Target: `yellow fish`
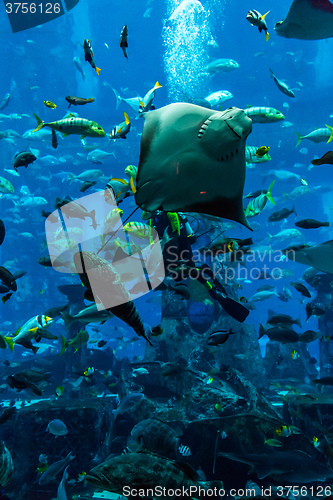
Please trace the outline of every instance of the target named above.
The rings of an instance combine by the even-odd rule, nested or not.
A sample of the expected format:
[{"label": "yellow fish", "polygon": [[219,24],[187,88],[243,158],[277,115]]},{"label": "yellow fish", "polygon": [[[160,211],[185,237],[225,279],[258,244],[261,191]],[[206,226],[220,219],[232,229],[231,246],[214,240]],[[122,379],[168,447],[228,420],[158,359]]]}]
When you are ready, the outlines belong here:
[{"label": "yellow fish", "polygon": [[55,390],[55,395],[56,397],[60,397],[63,394],[64,390],[63,386],[57,386]]},{"label": "yellow fish", "polygon": [[262,146],[258,148],[256,152],[256,156],[258,157],[262,157],[269,152],[270,148],[271,147]]},{"label": "yellow fish", "polygon": [[313,444],[315,448],[318,448],[320,446],[320,442],[318,438],[315,436],[313,438]]},{"label": "yellow fish", "polygon": [[299,358],[300,357],[299,353],[295,350],[293,350],[292,353],[292,359],[294,360]]},{"label": "yellow fish", "polygon": [[57,107],[57,105],[51,101],[47,101],[49,100],[45,101],[44,99],[43,103],[49,108],[52,109],[56,109]]},{"label": "yellow fish", "polygon": [[178,236],[180,235],[180,225],[178,213],[174,212],[167,212],[168,220],[169,218],[170,225],[172,232],[177,232]]}]

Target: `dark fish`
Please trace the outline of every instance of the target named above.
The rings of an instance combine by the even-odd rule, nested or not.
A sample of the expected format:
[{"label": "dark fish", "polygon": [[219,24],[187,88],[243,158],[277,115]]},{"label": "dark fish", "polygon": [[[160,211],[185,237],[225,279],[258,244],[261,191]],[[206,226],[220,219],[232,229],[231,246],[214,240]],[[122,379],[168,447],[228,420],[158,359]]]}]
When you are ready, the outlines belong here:
[{"label": "dark fish", "polygon": [[0,266],[0,280],[11,290],[15,292],[16,290],[17,292],[17,285],[14,276],[10,273],[11,272],[2,266]]},{"label": "dark fish", "polygon": [[64,311],[68,308],[68,304],[60,306],[59,306],[48,309],[47,311],[42,314],[45,316],[47,316],[53,318],[60,316],[60,313]]},{"label": "dark fish", "polygon": [[52,223],[58,222],[58,217],[52,214],[54,213],[50,212],[47,212],[44,210],[43,209],[41,213],[43,217],[48,218],[50,219],[48,220]]},{"label": "dark fish", "polygon": [[[126,492],[126,485],[130,485],[129,490],[135,486],[139,491],[145,491],[150,490],[161,484],[168,492],[168,499],[172,500],[178,498],[175,494],[171,494],[171,490],[176,491],[189,488],[199,488],[199,475],[187,464],[173,461],[161,456],[155,454],[143,453],[127,453],[109,459],[95,467],[86,475],[86,480],[102,489],[119,494],[124,494],[124,486]],[[208,487],[213,485],[220,489],[222,485],[221,481],[204,485],[200,482],[202,488]]]},{"label": "dark fish", "polygon": [[172,362],[167,362],[162,364],[161,367],[161,375],[165,377],[170,376],[174,376],[182,372],[187,368],[183,365],[176,362],[170,361]]},{"label": "dark fish", "polygon": [[258,291],[256,292],[265,291],[273,290],[275,287],[271,285],[264,285],[260,287],[256,290]]},{"label": "dark fish", "polygon": [[22,271],[17,271],[12,275],[14,279],[15,280],[16,280],[26,275],[27,273],[27,271],[21,270]]},{"label": "dark fish", "polygon": [[107,343],[108,342],[104,340],[100,340],[97,344],[98,347],[100,348],[104,347]]},{"label": "dark fish", "polygon": [[45,267],[52,267],[52,262],[50,256],[48,255],[49,256],[44,256],[37,259],[37,263]]},{"label": "dark fish", "polygon": [[305,229],[311,229],[323,227],[327,227],[330,225],[329,222],[322,222],[312,219],[304,219],[297,222],[295,222],[295,226]]},{"label": "dark fish", "polygon": [[307,288],[302,284],[298,283],[291,282],[290,285],[294,287],[302,296],[306,297],[311,298],[311,295]]},{"label": "dark fish", "polygon": [[13,462],[12,457],[9,451],[6,447],[4,442],[0,440],[0,486],[6,486],[11,480],[13,476],[14,470],[14,466]]},{"label": "dark fish", "polygon": [[284,208],[280,210],[274,212],[269,216],[268,221],[271,222],[276,222],[282,220],[286,218],[293,213],[297,216],[297,214],[294,206],[293,205],[292,209]]},{"label": "dark fish", "polygon": [[51,143],[53,148],[56,149],[57,149],[58,144],[58,140],[56,132],[53,128],[52,130],[52,138]]},{"label": "dark fish", "polygon": [[68,108],[70,108],[71,105],[76,105],[74,106],[81,105],[85,105],[85,104],[94,102],[96,100],[93,98],[84,98],[73,96],[66,96],[65,98],[66,100],[69,104]]},{"label": "dark fish", "polygon": [[10,93],[7,93],[3,99],[0,104],[0,110],[4,109],[9,103],[10,97]]},{"label": "dark fish", "polygon": [[[55,335],[54,335],[45,328],[38,328],[36,332],[35,338],[36,342],[41,342],[39,341],[43,338],[51,340],[56,340],[59,338]],[[53,320],[53,317],[52,318]]]},{"label": "dark fish", "polygon": [[228,330],[230,331],[218,331],[211,334],[207,339],[207,344],[216,346],[217,345],[223,344],[228,340],[229,336],[236,333],[232,331],[232,329]]},{"label": "dark fish", "polygon": [[29,151],[24,151],[15,155],[14,159],[14,163],[13,165],[16,172],[18,167],[23,167],[27,168],[27,166],[37,160],[37,157]]},{"label": "dark fish", "polygon": [[311,316],[315,316],[319,317],[323,315],[327,312],[327,310],[322,308],[322,307],[317,306],[310,303],[307,303],[306,306],[306,312],[307,316],[306,320],[308,320]]},{"label": "dark fish", "polygon": [[256,198],[262,194],[267,194],[267,190],[260,189],[262,190],[258,190],[252,193],[252,192],[245,196],[244,198],[248,198],[251,199]]},{"label": "dark fish", "polygon": [[301,334],[300,339],[302,342],[309,343],[317,339],[318,337],[318,332],[312,330],[308,330]]},{"label": "dark fish", "polygon": [[0,417],[0,425],[5,423],[17,412],[16,407],[5,408],[4,410]]},{"label": "dark fish", "polygon": [[97,184],[97,182],[95,181],[86,181],[81,185],[80,190],[80,192],[85,192],[87,190],[91,187]]},{"label": "dark fish", "polygon": [[301,327],[300,319],[299,318],[295,320],[291,318],[291,316],[283,314],[277,314],[279,315],[274,315],[270,317],[267,321],[268,324],[273,325],[287,325],[291,326],[294,324],[299,325],[297,326]]},{"label": "dark fish", "polygon": [[6,382],[11,388],[15,388],[19,392],[24,389],[28,388],[32,390],[35,395],[39,396],[43,395],[39,385],[44,382],[49,378],[49,373],[45,373],[44,371],[35,369],[27,369],[7,377]]},{"label": "dark fish", "polygon": [[2,220],[0,218],[0,246],[3,242],[5,237],[5,226]]},{"label": "dark fish", "polygon": [[31,341],[32,340],[26,339],[22,339],[22,340],[15,342],[15,343],[20,345],[26,349],[28,349],[32,351],[35,355],[38,352],[39,348],[39,347],[34,346]]},{"label": "dark fish", "polygon": [[269,68],[271,73],[271,77],[273,78],[275,83],[280,91],[286,95],[294,98],[295,96],[294,92],[281,80],[278,79],[274,74],[271,68]]},{"label": "dark fish", "polygon": [[294,343],[299,341],[300,339],[299,335],[293,330],[289,328],[278,326],[273,327],[266,330],[265,329],[262,324],[260,324],[259,333],[259,339],[266,335],[267,335],[270,340],[272,340],[283,343]]},{"label": "dark fish", "polygon": [[136,452],[144,450],[148,450],[155,453],[168,456],[172,455],[176,456],[177,454],[179,443],[179,437],[173,429],[162,421],[155,419],[147,419],[141,421],[133,427],[127,442],[127,446],[132,452]]},{"label": "dark fish", "polygon": [[42,370],[32,369],[27,369],[20,372],[18,372],[13,376],[18,379],[21,377],[25,379],[27,382],[36,383],[47,380],[49,377],[49,373],[46,373]]},{"label": "dark fish", "polygon": [[84,39],[84,43],[83,48],[84,49],[85,61],[88,61],[92,67],[96,72],[99,76],[100,68],[96,67],[93,51],[90,41],[88,39]]},{"label": "dark fish", "polygon": [[3,303],[4,304],[10,299],[13,293],[11,292],[9,293],[8,293],[1,298],[1,300]]},{"label": "dark fish", "polygon": [[323,155],[320,159],[315,159],[310,162],[314,165],[333,164],[333,151],[329,151]]},{"label": "dark fish", "polygon": [[332,376],[329,376],[325,377],[317,379],[312,379],[312,383],[317,384],[328,386],[333,386],[333,378]]},{"label": "dark fish", "polygon": [[124,25],[124,26],[121,31],[120,38],[120,46],[122,49],[123,53],[127,60],[128,62],[128,57],[127,53],[128,43],[127,36],[128,38],[128,32],[127,25]]},{"label": "dark fish", "polygon": [[278,293],[278,297],[281,301],[286,302],[288,302],[289,298],[288,296],[283,293],[279,292]]}]

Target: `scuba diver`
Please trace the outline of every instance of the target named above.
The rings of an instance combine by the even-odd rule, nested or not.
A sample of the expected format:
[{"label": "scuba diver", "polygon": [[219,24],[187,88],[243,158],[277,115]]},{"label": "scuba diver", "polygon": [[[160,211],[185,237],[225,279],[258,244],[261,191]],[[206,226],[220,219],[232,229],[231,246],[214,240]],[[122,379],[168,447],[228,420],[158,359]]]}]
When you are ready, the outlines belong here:
[{"label": "scuba diver", "polygon": [[[142,212],[142,219],[156,230],[160,240],[163,244],[163,258],[166,277],[172,278],[175,281],[180,281],[189,277],[193,277],[203,284],[212,298],[218,301],[222,308],[237,321],[244,322],[250,311],[237,301],[227,296],[227,292],[208,265],[202,263],[198,264],[195,261],[192,249],[192,245],[198,238],[193,231],[186,215],[180,212],[166,212],[157,210],[153,212]],[[130,178],[130,181],[112,178],[107,184],[104,193],[105,201],[112,204],[116,202],[118,204],[126,197],[131,195],[136,190],[133,187],[133,180],[136,175],[133,166],[129,166],[125,172]]]},{"label": "scuba diver", "polygon": [[227,292],[208,264],[195,262],[192,250],[192,244],[196,241],[197,237],[194,233],[185,214],[182,213],[164,212],[157,211],[151,214],[143,213],[143,218],[149,219],[161,239],[167,230],[170,240],[164,245],[163,254],[166,276],[170,277],[175,281],[181,281],[189,277],[196,279],[205,287],[212,298],[218,301],[222,308],[237,321],[244,322],[249,313],[248,309],[237,301],[227,296]]}]

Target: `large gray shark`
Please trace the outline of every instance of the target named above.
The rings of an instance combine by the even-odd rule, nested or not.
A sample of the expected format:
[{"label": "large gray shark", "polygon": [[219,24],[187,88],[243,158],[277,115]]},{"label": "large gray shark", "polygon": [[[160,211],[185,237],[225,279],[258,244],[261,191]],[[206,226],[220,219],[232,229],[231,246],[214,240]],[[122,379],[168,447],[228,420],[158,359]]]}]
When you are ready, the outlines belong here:
[{"label": "large gray shark", "polygon": [[309,40],[318,40],[333,37],[333,4],[328,0],[293,0],[292,4],[286,17],[283,21],[276,23],[275,28],[276,34],[282,37]]},{"label": "large gray shark", "polygon": [[247,464],[254,468],[259,479],[263,479],[268,476],[278,476],[279,482],[283,484],[293,483],[304,484],[329,480],[333,481],[333,471],[331,467],[320,462],[301,451],[291,451],[272,451],[269,453],[239,453],[219,452],[218,455],[238,462]]},{"label": "large gray shark", "polygon": [[252,129],[252,120],[247,117],[244,111],[234,107],[221,112],[186,103],[175,103],[145,114],[145,122],[141,140],[141,150],[137,178],[136,202],[143,210],[151,212],[158,210],[173,212],[197,212],[232,219],[250,228],[244,214],[242,201],[245,178],[245,141]]},{"label": "large gray shark", "polygon": [[310,246],[306,246],[302,248],[297,249],[283,250],[289,260],[295,261],[312,267],[320,271],[328,273],[333,274],[333,239],[325,242],[318,245]]}]

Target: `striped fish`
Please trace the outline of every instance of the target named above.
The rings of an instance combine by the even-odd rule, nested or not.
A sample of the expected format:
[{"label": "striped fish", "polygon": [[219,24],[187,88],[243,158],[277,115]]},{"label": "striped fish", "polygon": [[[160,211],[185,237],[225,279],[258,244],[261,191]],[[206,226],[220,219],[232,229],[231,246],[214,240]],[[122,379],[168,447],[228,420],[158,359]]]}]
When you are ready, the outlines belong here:
[{"label": "striped fish", "polygon": [[191,451],[188,446],[182,445],[180,445],[178,449],[179,454],[185,457],[191,456]]},{"label": "striped fish", "polygon": [[252,199],[245,209],[245,213],[246,217],[253,217],[260,214],[266,205],[268,199],[272,204],[276,204],[273,198],[272,197],[272,189],[275,182],[275,180],[274,180],[269,187],[267,191],[267,193],[263,193],[258,196],[257,197]]},{"label": "striped fish", "polygon": [[296,146],[297,147],[303,139],[306,139],[311,141],[315,143],[323,142],[327,142],[328,143],[332,141],[333,137],[333,127],[326,124],[326,128],[320,128],[313,131],[305,136],[302,136],[296,132],[298,139]]},{"label": "striped fish", "polygon": [[124,231],[133,236],[143,239],[148,239],[153,241],[154,240],[154,236],[156,236],[156,232],[154,228],[146,223],[133,221],[125,224],[124,229]]},{"label": "striped fish", "polygon": [[268,107],[249,107],[244,109],[245,114],[250,118],[251,118],[253,123],[272,123],[286,119],[281,112],[274,108]]},{"label": "striped fish", "polygon": [[9,451],[6,447],[4,442],[0,440],[0,485],[1,487],[5,486],[11,481],[14,471],[14,466],[13,462],[12,457]]},{"label": "striped fish", "polygon": [[32,132],[37,132],[45,127],[49,127],[53,130],[63,133],[63,137],[73,134],[81,135],[81,139],[87,136],[90,137],[105,137],[105,132],[101,126],[95,122],[84,118],[76,117],[73,114],[69,113],[69,116],[60,120],[53,122],[47,123],[43,122],[35,113],[34,115],[37,121],[37,126]]}]

